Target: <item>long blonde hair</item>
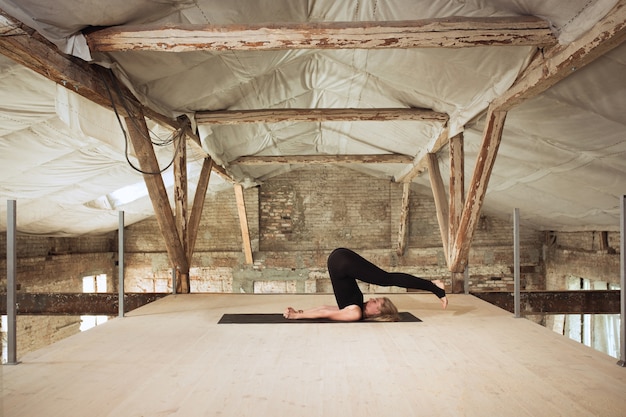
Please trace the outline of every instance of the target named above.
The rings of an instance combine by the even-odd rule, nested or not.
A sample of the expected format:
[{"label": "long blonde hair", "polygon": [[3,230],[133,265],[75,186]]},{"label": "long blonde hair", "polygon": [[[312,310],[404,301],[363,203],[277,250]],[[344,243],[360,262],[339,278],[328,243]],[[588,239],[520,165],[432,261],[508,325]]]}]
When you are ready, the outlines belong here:
[{"label": "long blonde hair", "polygon": [[370,321],[374,321],[395,322],[399,321],[399,316],[397,307],[394,304],[389,298],[383,296],[383,301],[380,307],[380,313],[374,316],[367,317],[365,320]]}]

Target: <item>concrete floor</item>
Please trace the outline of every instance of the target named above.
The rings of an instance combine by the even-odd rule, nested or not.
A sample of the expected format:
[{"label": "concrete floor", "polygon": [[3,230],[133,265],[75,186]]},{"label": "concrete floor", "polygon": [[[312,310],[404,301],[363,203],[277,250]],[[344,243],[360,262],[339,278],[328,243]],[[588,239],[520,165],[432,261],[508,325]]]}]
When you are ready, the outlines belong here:
[{"label": "concrete floor", "polygon": [[193,416],[299,416],[528,416],[585,416],[622,417],[626,415],[626,369],[616,365],[616,359],[567,339],[525,319],[516,319],[510,314],[470,295],[451,295],[449,309],[442,311],[438,300],[430,294],[390,294],[402,311],[409,311],[424,321],[420,323],[360,323],[216,324],[223,313],[280,313],[287,304],[301,309],[335,301],[328,295],[268,295],[192,294],[167,297],[93,329],[18,358],[21,364],[2,366],[1,407],[4,417]]}]

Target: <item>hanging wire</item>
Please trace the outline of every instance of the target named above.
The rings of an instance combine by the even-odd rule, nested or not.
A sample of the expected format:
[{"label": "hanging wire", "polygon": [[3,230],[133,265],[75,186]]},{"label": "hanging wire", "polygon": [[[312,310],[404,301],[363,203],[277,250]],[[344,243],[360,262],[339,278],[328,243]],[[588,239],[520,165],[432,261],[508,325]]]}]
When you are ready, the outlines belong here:
[{"label": "hanging wire", "polygon": [[[183,140],[185,140],[185,127],[179,128],[163,139],[149,129],[147,135],[142,125],[141,127],[135,117],[131,117],[126,118],[134,125],[136,131],[140,133],[142,137],[153,145],[161,147],[168,146],[174,143],[178,140],[172,159],[164,168],[156,172],[151,172],[145,171],[140,168],[135,166],[130,159],[129,152],[130,147],[128,134],[123,124],[109,85],[109,84],[102,73],[101,77],[106,89],[119,125],[124,137],[125,143],[124,153],[127,162],[132,169],[144,175],[160,175],[172,166],[179,151],[180,151]],[[108,74],[116,93],[119,98],[126,113],[132,115],[126,103],[126,99],[117,81],[109,69]]]}]

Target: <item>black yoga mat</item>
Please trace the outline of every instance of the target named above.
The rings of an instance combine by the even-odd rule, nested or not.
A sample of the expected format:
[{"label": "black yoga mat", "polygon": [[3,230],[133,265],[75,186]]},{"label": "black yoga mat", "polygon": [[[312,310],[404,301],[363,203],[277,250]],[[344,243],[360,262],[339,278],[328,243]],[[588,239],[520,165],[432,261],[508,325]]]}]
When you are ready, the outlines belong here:
[{"label": "black yoga mat", "polygon": [[[341,323],[343,322],[326,319],[311,319],[291,320],[284,318],[282,314],[277,314],[274,313],[270,314],[224,314],[217,324],[246,324],[269,323]],[[409,312],[400,312],[399,315],[400,319],[399,322],[421,322],[421,320]],[[356,323],[368,322],[369,323],[383,323],[385,322],[365,321],[360,321]]]}]

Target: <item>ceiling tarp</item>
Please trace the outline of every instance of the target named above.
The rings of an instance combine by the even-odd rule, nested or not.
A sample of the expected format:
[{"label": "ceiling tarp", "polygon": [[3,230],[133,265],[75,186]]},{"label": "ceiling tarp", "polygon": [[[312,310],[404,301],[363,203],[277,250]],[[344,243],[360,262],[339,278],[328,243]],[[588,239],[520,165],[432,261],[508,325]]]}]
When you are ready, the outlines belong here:
[{"label": "ceiling tarp", "polygon": [[[482,136],[484,110],[513,84],[538,50],[530,46],[488,46],[469,48],[364,49],[191,52],[130,51],[103,53],[90,52],[81,31],[92,27],[156,24],[227,24],[420,20],[455,16],[478,17],[533,15],[549,21],[560,43],[567,44],[585,33],[617,3],[613,0],[590,2],[586,0],[353,1],[255,0],[140,1],[0,0],[0,9],[38,31],[65,52],[112,69],[145,106],[170,117],[202,111],[299,108],[424,108],[448,114],[450,134],[465,132],[466,175],[469,182]],[[550,230],[617,230],[619,223],[618,196],[624,194],[626,132],[626,49],[623,45],[543,93],[509,112],[483,209],[497,216],[509,216],[514,207],[520,208],[523,221],[530,226]],[[27,233],[72,235],[117,229],[116,209],[129,210],[131,222],[154,214],[144,190],[134,202],[113,195],[143,182],[141,175],[130,166],[137,160],[126,151],[126,139],[115,114],[0,56],[0,198],[18,200],[20,214],[17,228]],[[276,123],[198,126],[203,149],[238,181],[254,185],[294,167],[287,165],[237,165],[233,162],[241,156],[397,153],[418,159],[444,128],[436,122],[397,121],[361,122]],[[365,164],[356,168],[380,178],[396,178],[411,167],[400,164]],[[173,145],[157,148],[160,165],[167,166],[173,155]],[[189,177],[192,189],[202,164],[192,158]],[[219,177],[211,176],[211,192],[228,187]],[[444,177],[449,173],[446,147],[439,154]],[[170,133],[151,124],[157,138],[166,139]],[[5,207],[0,207],[0,227],[4,227]],[[428,186],[428,175],[413,180]]]}]

